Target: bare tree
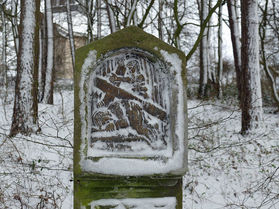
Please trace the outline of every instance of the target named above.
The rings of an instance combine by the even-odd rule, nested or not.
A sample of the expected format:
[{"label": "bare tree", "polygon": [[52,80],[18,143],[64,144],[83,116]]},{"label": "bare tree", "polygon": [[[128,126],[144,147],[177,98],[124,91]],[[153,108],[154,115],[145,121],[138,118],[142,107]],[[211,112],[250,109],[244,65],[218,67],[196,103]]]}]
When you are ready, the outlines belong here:
[{"label": "bare tree", "polygon": [[[6,19],[4,9],[5,11],[5,6],[1,4],[1,8],[2,26],[2,56],[1,60],[0,71],[2,75],[3,81],[3,85],[7,91],[7,84],[8,86],[7,77],[7,60],[6,51],[7,53],[6,47],[7,43],[6,24]],[[6,95],[5,93],[5,97],[6,99]]]},{"label": "bare tree", "polygon": [[163,24],[162,15],[163,5],[163,1],[161,0],[159,0],[158,5],[159,3],[158,10],[159,10],[158,13],[158,33],[159,39],[163,40]]},{"label": "bare tree", "polygon": [[234,60],[235,72],[236,70],[236,76],[237,86],[239,94],[239,98],[241,101],[241,94],[242,90],[241,85],[242,87],[241,78],[241,52],[240,31],[238,22],[237,18],[237,14],[236,12],[237,10],[236,5],[237,0],[227,0],[227,4],[229,17],[229,21],[231,36],[233,50]]},{"label": "bare tree", "polygon": [[40,16],[39,40],[39,55],[38,74],[38,101],[41,103],[44,97],[45,84],[46,76],[46,69],[47,57],[46,59],[47,51],[47,27],[45,15],[42,12]]},{"label": "bare tree", "polygon": [[130,26],[132,24],[132,20],[134,17],[135,15],[136,17],[136,13],[137,1],[139,0],[133,0],[133,1],[129,3],[129,12],[128,14],[126,26]]},{"label": "bare tree", "polygon": [[97,9],[96,7],[97,11],[97,38],[100,39],[101,37],[101,29],[102,25],[101,10],[101,0],[97,0]]},{"label": "bare tree", "polygon": [[70,44],[71,54],[72,60],[73,70],[74,72],[75,66],[75,49],[74,38],[73,31],[72,18],[70,6],[70,0],[66,0],[67,17],[68,27],[69,40]]},{"label": "bare tree", "polygon": [[218,20],[218,55],[218,98],[220,99],[223,97],[222,84],[223,65],[223,46],[222,48],[223,44],[222,34],[223,30],[223,24],[222,11],[223,7],[222,3],[219,7]]},{"label": "bare tree", "polygon": [[17,18],[18,18],[17,14],[18,10],[18,0],[12,0],[11,13],[12,11],[11,15],[12,14],[11,18],[12,28],[14,40],[15,46],[15,50],[16,54],[17,54],[19,46],[19,35],[18,26],[18,22]]},{"label": "bare tree", "polygon": [[243,84],[241,100],[242,114],[242,133],[246,133],[258,127],[261,123],[263,118],[262,113],[262,98],[260,77],[259,58],[258,24],[258,13],[257,15],[258,7],[258,0],[241,0],[241,15],[242,37],[241,55],[242,69],[242,80]]},{"label": "bare tree", "polygon": [[94,9],[93,5],[93,1],[90,0],[85,3],[87,3],[86,8],[87,21],[88,25],[88,30],[87,28],[88,34],[88,43],[92,42],[93,40],[93,30],[94,16],[93,7]]},{"label": "bare tree", "polygon": [[[208,27],[206,27],[203,34],[202,33],[202,38],[200,44],[200,76],[199,93],[199,97],[202,98],[208,96],[208,84],[209,64],[209,59],[208,54],[209,56],[208,45],[208,35],[209,31]],[[200,14],[201,26],[205,21],[205,20],[208,15],[208,9],[209,11],[208,5],[208,1],[206,0],[201,0],[201,10]]]},{"label": "bare tree", "polygon": [[117,29],[116,22],[113,10],[112,11],[111,0],[106,0],[106,7],[108,16],[109,22],[111,33],[112,33],[116,32]]},{"label": "bare tree", "polygon": [[45,83],[44,88],[44,92],[42,100],[43,103],[49,104],[53,104],[53,92],[54,74],[53,70],[54,64],[54,42],[53,37],[54,39],[53,26],[53,20],[52,9],[51,0],[45,0],[45,13],[46,23],[47,39],[44,41],[48,42],[46,44],[47,48],[46,61]]},{"label": "bare tree", "polygon": [[38,108],[37,92],[38,86],[38,49],[39,27],[39,22],[40,0],[21,0],[20,30],[19,43],[19,47],[17,63],[17,72],[15,90],[15,94],[14,105],[10,135],[13,136],[17,134],[17,133],[28,134],[33,131],[37,128]]},{"label": "bare tree", "polygon": [[272,90],[272,94],[275,101],[278,107],[279,107],[279,93],[277,92],[276,81],[276,74],[275,76],[273,72],[272,74],[272,66],[268,66],[268,62],[267,59],[265,42],[266,40],[266,32],[268,19],[268,12],[269,0],[266,0],[264,7],[265,8],[261,8],[262,16],[262,20],[260,23],[260,28],[259,32],[261,49],[261,63],[266,74],[268,79],[269,79],[270,85]]}]

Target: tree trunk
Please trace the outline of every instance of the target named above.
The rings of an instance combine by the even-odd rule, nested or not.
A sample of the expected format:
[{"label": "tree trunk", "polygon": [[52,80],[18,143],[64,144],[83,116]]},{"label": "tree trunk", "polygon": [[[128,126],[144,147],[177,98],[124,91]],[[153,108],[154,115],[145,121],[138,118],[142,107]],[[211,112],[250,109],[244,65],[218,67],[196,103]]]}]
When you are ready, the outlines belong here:
[{"label": "tree trunk", "polygon": [[159,39],[163,40],[163,21],[162,17],[163,5],[163,0],[159,0],[158,4],[159,3],[158,19],[158,31]]},{"label": "tree trunk", "polygon": [[45,78],[44,95],[42,101],[43,103],[48,104],[53,104],[53,98],[54,74],[53,70],[54,56],[54,43],[53,36],[54,38],[53,27],[53,22],[51,0],[45,0],[45,9],[46,25],[47,25],[46,29],[47,33],[47,37],[46,42],[47,40],[46,68]]},{"label": "tree trunk", "polygon": [[47,57],[47,28],[46,19],[44,14],[41,14],[40,16],[40,20],[39,39],[39,58],[38,77],[38,101],[41,102],[43,101],[44,95],[46,79]]},{"label": "tree trunk", "polygon": [[279,108],[279,95],[277,91],[276,82],[276,77],[274,77],[268,65],[266,57],[265,41],[266,35],[266,31],[268,10],[268,5],[269,1],[267,0],[266,1],[265,6],[263,10],[262,18],[262,22],[260,24],[260,33],[261,53],[261,59],[263,67],[268,79],[269,79],[270,85],[272,89],[272,94],[274,99],[276,103],[278,108]]},{"label": "tree trunk", "polygon": [[18,53],[19,43],[19,35],[17,19],[17,12],[18,0],[12,0],[12,16],[11,20],[12,26],[13,35],[14,39],[15,49],[16,54]]},{"label": "tree trunk", "polygon": [[[3,81],[3,85],[7,93],[8,82],[7,77],[7,70],[6,53],[6,47],[7,41],[6,36],[7,38],[6,29],[6,20],[4,12],[4,8],[3,7],[1,12],[2,20],[2,52],[1,69],[0,67],[1,71],[0,72],[2,73]],[[5,94],[5,101],[6,99],[6,92]]]},{"label": "tree trunk", "polygon": [[237,89],[238,87],[239,96],[239,100],[241,100],[242,84],[241,81],[241,52],[240,31],[236,13],[235,2],[234,0],[227,0],[227,4],[229,16],[229,21],[231,36],[233,50],[234,60],[234,64],[236,73]]},{"label": "tree trunk", "polygon": [[73,71],[74,73],[75,65],[75,50],[74,37],[73,32],[72,19],[70,7],[70,0],[66,0],[67,15],[68,29],[69,38],[71,54],[72,60]]},{"label": "tree trunk", "polygon": [[136,12],[136,10],[137,0],[133,0],[133,2],[132,2],[130,7],[129,10],[130,8],[128,15],[129,13],[127,21],[127,26],[126,24],[127,27],[131,25],[131,22]]},{"label": "tree trunk", "polygon": [[242,72],[242,78],[243,86],[241,99],[242,115],[242,133],[244,134],[260,126],[263,118],[262,113],[262,98],[260,77],[259,58],[258,24],[258,17],[257,10],[258,4],[257,0],[241,0],[241,12],[242,16],[241,20],[242,32],[242,45],[241,50]]},{"label": "tree trunk", "polygon": [[38,57],[39,51],[38,47],[39,29],[39,22],[40,0],[21,0],[21,15],[20,22],[21,24],[19,40],[19,47],[17,63],[17,73],[15,89],[15,94],[14,105],[11,129],[10,134],[12,137],[18,133],[27,134],[36,130],[38,123],[38,102],[37,98],[38,80]]},{"label": "tree trunk", "polygon": [[223,58],[222,47],[223,43],[222,34],[223,27],[222,14],[222,5],[220,5],[219,9],[218,20],[219,24],[218,29],[218,98],[221,99],[222,99],[223,95],[222,87],[223,69]]},{"label": "tree trunk", "polygon": [[[208,27],[206,27],[202,36],[203,36],[200,43],[200,76],[199,93],[199,97],[201,98],[206,98],[204,97],[208,96],[208,52],[207,37],[208,31]],[[205,0],[201,0],[201,11],[200,15],[201,21],[201,26],[205,20],[208,14],[208,8],[207,1]]]},{"label": "tree trunk", "polygon": [[87,32],[88,30],[88,43],[92,42],[93,40],[93,18],[92,16],[93,4],[92,0],[88,0],[87,3],[86,7],[87,9],[86,14],[87,12],[87,17],[88,27]]},{"label": "tree trunk", "polygon": [[111,7],[111,0],[106,0],[106,5],[107,11],[109,22],[111,33],[117,32],[116,31],[116,23],[113,11]]},{"label": "tree trunk", "polygon": [[100,39],[101,37],[101,28],[102,24],[101,15],[101,0],[97,0],[97,39]]}]

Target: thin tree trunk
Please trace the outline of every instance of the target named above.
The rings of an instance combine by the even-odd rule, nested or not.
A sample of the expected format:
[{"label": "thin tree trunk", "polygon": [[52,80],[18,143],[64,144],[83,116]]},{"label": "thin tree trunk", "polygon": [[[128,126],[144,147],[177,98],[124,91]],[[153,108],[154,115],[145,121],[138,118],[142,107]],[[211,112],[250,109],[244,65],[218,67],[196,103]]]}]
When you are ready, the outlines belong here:
[{"label": "thin tree trunk", "polygon": [[207,27],[207,24],[210,19],[211,18],[213,14],[223,1],[222,0],[218,0],[212,9],[210,9],[210,10],[207,17],[205,19],[203,23],[200,28],[200,30],[198,36],[198,37],[195,41],[194,45],[193,46],[190,50],[186,56],[186,63],[188,62],[193,55],[197,48],[198,48],[201,41],[203,37],[203,33],[204,34]]},{"label": "thin tree trunk", "polygon": [[241,48],[240,35],[240,31],[236,13],[235,2],[234,0],[227,0],[227,4],[229,16],[229,21],[231,36],[233,50],[234,60],[235,72],[236,70],[236,76],[237,86],[239,94],[239,100],[241,101],[242,84],[241,81]]},{"label": "thin tree trunk", "polygon": [[93,29],[92,14],[93,3],[92,0],[88,0],[87,3],[87,14],[88,30],[88,43],[89,43],[93,41]]},{"label": "thin tree trunk", "polygon": [[11,129],[10,134],[12,137],[18,133],[27,134],[36,130],[38,123],[38,102],[37,98],[38,80],[38,54],[39,22],[40,0],[21,0],[21,16],[20,20],[21,26],[19,39],[19,47],[17,65],[17,73],[15,89],[15,94],[14,105]]},{"label": "thin tree trunk", "polygon": [[241,12],[242,16],[241,20],[242,32],[242,44],[241,51],[242,71],[243,93],[241,98],[242,104],[242,133],[244,134],[260,126],[263,118],[262,113],[262,98],[260,77],[259,58],[258,24],[258,17],[257,10],[258,4],[257,0],[241,0]]},{"label": "thin tree trunk", "polygon": [[[6,93],[7,91],[8,84],[7,75],[7,71],[6,54],[6,46],[7,42],[6,37],[7,36],[6,31],[6,20],[5,15],[3,10],[3,8],[1,12],[2,20],[2,53],[1,68],[3,80],[3,86],[5,87]],[[5,97],[6,99],[6,96]]]},{"label": "thin tree trunk", "polygon": [[12,16],[11,20],[12,26],[13,35],[14,39],[15,49],[16,54],[18,53],[19,43],[19,35],[17,19],[17,10],[18,0],[12,0]]},{"label": "thin tree trunk", "polygon": [[138,20],[137,7],[136,7],[134,11],[133,18],[133,23],[136,27],[138,24]]},{"label": "thin tree trunk", "polygon": [[111,33],[117,32],[116,31],[116,23],[113,11],[111,7],[111,0],[106,0],[106,5],[108,16],[109,22]]},{"label": "thin tree trunk", "polygon": [[218,29],[218,98],[221,99],[222,99],[223,95],[222,87],[223,69],[223,56],[222,47],[223,43],[222,34],[223,27],[222,14],[222,5],[220,5],[219,9],[218,20],[219,24]]},{"label": "thin tree trunk", "polygon": [[[216,78],[216,73],[215,66],[213,66],[213,62],[211,61],[214,56],[214,50],[213,52],[214,47],[212,42],[212,38],[213,29],[211,26],[212,23],[211,18],[208,23],[207,38],[207,66],[206,66],[208,74],[208,81],[210,81],[212,82],[208,85],[216,84],[217,79]],[[207,15],[212,6],[212,0],[209,0],[207,12]],[[209,94],[209,92],[206,93]]]},{"label": "thin tree trunk", "polygon": [[279,108],[279,97],[276,86],[276,80],[270,70],[267,63],[266,56],[265,42],[266,34],[267,18],[268,6],[269,0],[266,0],[265,7],[263,11],[263,17],[262,21],[260,25],[260,33],[261,51],[261,55],[262,64],[270,83],[272,90],[272,94],[274,99],[276,103],[278,108]]},{"label": "thin tree trunk", "polygon": [[44,14],[41,14],[40,17],[40,24],[39,37],[40,35],[39,42],[39,60],[38,75],[38,79],[39,83],[38,86],[38,101],[41,102],[43,100],[45,92],[46,75],[47,63],[47,29],[46,18]]},{"label": "thin tree trunk", "polygon": [[45,79],[44,96],[42,102],[48,104],[53,104],[53,92],[54,74],[53,70],[54,54],[54,43],[53,36],[54,38],[53,29],[53,18],[52,11],[51,0],[45,0],[45,8],[46,12],[45,13],[47,29],[47,53],[46,58],[47,56],[46,63],[46,70]]},{"label": "thin tree trunk", "polygon": [[101,0],[97,0],[97,39],[100,39],[101,37],[101,28],[102,24],[101,15]]},{"label": "thin tree trunk", "polygon": [[163,0],[159,0],[158,4],[159,3],[158,19],[158,31],[159,39],[163,40],[163,21],[162,17],[163,5]]},{"label": "thin tree trunk", "polygon": [[73,32],[72,19],[70,7],[70,0],[66,0],[67,16],[68,28],[69,38],[71,54],[72,60],[73,71],[74,73],[75,65],[75,50],[74,37]]},{"label": "thin tree trunk", "polygon": [[38,102],[40,102],[42,97],[42,94],[44,86],[43,87],[41,80],[42,82],[42,78],[43,62],[43,57],[44,59],[43,52],[43,43],[44,39],[42,37],[42,30],[40,26],[39,33],[39,55],[38,72]]},{"label": "thin tree trunk", "polygon": [[[208,27],[206,27],[204,31],[202,39],[200,45],[200,76],[199,97],[202,98],[206,97],[207,96],[208,86],[208,53],[207,41]],[[208,10],[207,1],[205,0],[201,0],[201,26],[208,14]]]},{"label": "thin tree trunk", "polygon": [[127,21],[127,25],[125,26],[130,26],[131,25],[131,21],[133,17],[135,14],[137,2],[137,0],[133,0],[132,5],[129,9],[130,9]]}]

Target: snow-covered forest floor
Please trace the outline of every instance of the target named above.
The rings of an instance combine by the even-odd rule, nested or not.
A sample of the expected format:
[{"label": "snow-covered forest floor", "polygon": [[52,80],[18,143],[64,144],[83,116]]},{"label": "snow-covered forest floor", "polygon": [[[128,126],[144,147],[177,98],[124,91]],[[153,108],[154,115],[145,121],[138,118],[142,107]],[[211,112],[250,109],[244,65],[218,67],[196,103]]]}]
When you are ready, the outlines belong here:
[{"label": "snow-covered forest floor", "polygon": [[[202,102],[198,100],[188,100],[189,118],[189,172],[184,178],[184,209],[244,208],[243,209],[261,208],[279,209],[279,119],[278,114],[264,113],[264,126],[249,136],[244,137],[239,134],[240,126],[240,112],[238,107],[233,104],[223,103],[219,101],[210,101]],[[28,136],[17,135],[14,139],[7,137],[10,128],[13,104],[12,100],[13,96],[12,90],[8,95],[8,99],[4,102],[3,92],[1,92],[0,105],[0,208],[16,209],[21,208],[45,208],[50,209],[55,208],[72,209],[72,195],[73,189],[72,185],[73,120],[73,91],[69,90],[55,91],[54,105],[39,104],[39,125],[42,132]]]}]

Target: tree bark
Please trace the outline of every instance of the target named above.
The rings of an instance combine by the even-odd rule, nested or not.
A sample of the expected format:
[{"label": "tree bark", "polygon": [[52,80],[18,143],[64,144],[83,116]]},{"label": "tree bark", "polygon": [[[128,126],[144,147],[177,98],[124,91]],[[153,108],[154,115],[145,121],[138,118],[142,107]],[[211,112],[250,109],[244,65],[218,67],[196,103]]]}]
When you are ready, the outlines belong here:
[{"label": "tree bark", "polygon": [[106,5],[107,11],[109,22],[111,33],[117,32],[116,31],[116,23],[113,11],[111,7],[111,0],[106,0]]},{"label": "tree bark", "polygon": [[221,99],[222,99],[223,95],[222,87],[223,69],[223,54],[222,47],[223,43],[222,34],[223,28],[222,11],[222,5],[220,5],[219,8],[218,20],[219,24],[218,29],[218,98]]},{"label": "tree bark", "polygon": [[227,4],[229,17],[229,21],[231,36],[233,51],[234,59],[234,63],[236,74],[236,78],[237,86],[239,94],[239,100],[241,100],[242,85],[241,80],[241,52],[240,31],[236,13],[235,2],[234,0],[227,0]]},{"label": "tree bark", "polygon": [[[1,67],[1,71],[3,79],[3,85],[7,93],[8,82],[7,77],[7,66],[6,51],[7,53],[6,47],[7,41],[6,36],[7,38],[6,29],[6,20],[4,12],[4,8],[3,7],[1,12],[2,20],[2,52]],[[5,101],[7,96],[5,92]]]},{"label": "tree bark", "polygon": [[263,116],[262,115],[262,98],[260,77],[259,58],[258,24],[258,17],[257,10],[258,4],[257,0],[241,0],[241,12],[242,16],[241,20],[242,32],[242,45],[241,50],[242,72],[242,78],[243,86],[241,99],[242,115],[242,133],[245,134],[254,129],[259,127],[261,124]]},{"label": "tree bark", "polygon": [[38,102],[37,98],[38,90],[38,57],[39,51],[38,47],[39,43],[39,22],[40,0],[21,0],[21,11],[20,26],[19,47],[17,63],[17,73],[15,89],[14,109],[13,110],[12,123],[10,132],[10,136],[14,136],[18,133],[27,134],[36,130],[37,129],[38,121]]},{"label": "tree bark", "polygon": [[41,13],[40,18],[39,41],[39,58],[38,77],[38,101],[41,102],[43,101],[44,95],[46,79],[47,57],[47,28],[46,19],[44,14],[42,14]]},{"label": "tree bark", "polygon": [[42,102],[46,104],[53,104],[53,96],[54,78],[54,74],[53,70],[54,64],[54,42],[53,23],[53,18],[52,11],[51,0],[45,0],[45,12],[46,22],[47,40],[46,38],[47,45],[46,64],[45,82],[44,91]]},{"label": "tree bark", "polygon": [[266,35],[267,18],[268,12],[268,8],[269,0],[266,0],[265,6],[263,10],[261,11],[263,12],[262,16],[262,20],[260,24],[260,30],[259,36],[260,34],[261,52],[261,61],[264,70],[270,83],[271,88],[273,97],[276,103],[278,108],[279,108],[279,95],[277,91],[276,82],[276,77],[274,77],[268,65],[266,57],[265,41]]},{"label": "tree bark", "polygon": [[101,37],[101,28],[102,24],[101,15],[101,0],[97,0],[97,39],[100,39]]},{"label": "tree bark", "polygon": [[126,24],[127,27],[131,25],[131,22],[136,12],[136,10],[137,0],[133,0],[133,2],[132,2],[130,7],[129,10],[127,22],[127,26]]},{"label": "tree bark", "polygon": [[70,7],[70,0],[66,0],[67,15],[68,29],[69,38],[70,46],[72,61],[73,72],[76,70],[74,70],[75,68],[75,50],[74,37],[73,32],[72,19]]},{"label": "tree bark", "polygon": [[[207,41],[208,41],[207,37],[208,33],[208,27],[206,27],[203,34],[202,33],[202,38],[200,44],[200,75],[199,92],[199,96],[200,98],[204,98],[207,96],[208,92],[208,52],[208,45]],[[208,14],[208,9],[207,0],[201,0],[201,10],[200,15],[201,21],[201,25],[203,24]]]},{"label": "tree bark", "polygon": [[11,20],[12,26],[13,35],[15,47],[15,51],[17,55],[18,52],[19,44],[19,35],[17,19],[17,12],[18,0],[12,0],[12,16]]},{"label": "tree bark", "polygon": [[159,39],[163,40],[163,21],[162,17],[163,5],[163,1],[161,0],[159,0],[158,4],[159,4],[158,19],[158,31]]},{"label": "tree bark", "polygon": [[85,3],[87,3],[86,8],[87,17],[88,29],[87,28],[88,36],[88,43],[92,42],[93,40],[93,16],[92,14],[93,10],[92,12],[93,8],[93,4],[92,0],[89,0]]}]

